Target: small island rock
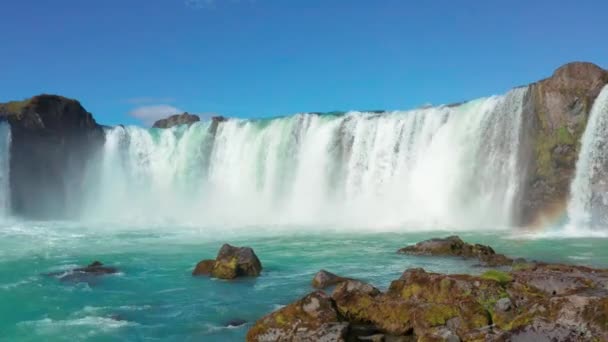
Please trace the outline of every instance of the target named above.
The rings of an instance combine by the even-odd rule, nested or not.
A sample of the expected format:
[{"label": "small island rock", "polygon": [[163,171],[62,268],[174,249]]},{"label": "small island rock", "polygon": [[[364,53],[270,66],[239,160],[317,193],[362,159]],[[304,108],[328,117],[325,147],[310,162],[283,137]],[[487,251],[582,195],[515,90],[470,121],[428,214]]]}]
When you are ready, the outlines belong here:
[{"label": "small island rock", "polygon": [[446,238],[435,238],[423,241],[411,246],[400,249],[398,253],[413,255],[436,256],[446,256],[461,257],[467,259],[477,259],[485,266],[505,266],[513,264],[513,260],[501,254],[497,254],[491,247],[479,244],[470,244],[465,242],[457,236],[450,236]]},{"label": "small island rock", "polygon": [[239,277],[252,277],[259,276],[262,270],[262,264],[252,248],[248,247],[235,247],[225,243],[221,248],[215,260],[204,260],[198,263],[192,273],[193,276],[204,275],[209,275],[216,278],[223,279],[233,279]]}]

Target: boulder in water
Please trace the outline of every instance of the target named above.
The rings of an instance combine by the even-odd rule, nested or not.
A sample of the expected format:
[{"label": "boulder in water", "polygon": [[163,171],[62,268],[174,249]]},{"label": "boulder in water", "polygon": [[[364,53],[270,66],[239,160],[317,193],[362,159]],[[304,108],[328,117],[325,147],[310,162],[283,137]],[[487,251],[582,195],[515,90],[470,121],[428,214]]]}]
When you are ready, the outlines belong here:
[{"label": "boulder in water", "polygon": [[262,264],[251,247],[235,247],[225,243],[221,248],[215,260],[204,260],[198,263],[192,273],[193,276],[202,275],[209,275],[216,278],[225,279],[233,279],[239,277],[252,277],[259,276],[262,270]]},{"label": "boulder in water", "polygon": [[212,271],[215,264],[215,260],[211,260],[210,259],[206,260],[203,260],[198,263],[192,273],[193,276],[210,275]]},{"label": "boulder in water", "polygon": [[330,286],[336,285],[340,283],[349,280],[353,279],[342,277],[322,269],[316,273],[312,281],[312,287],[319,289],[324,289]]},{"label": "boulder in water", "polygon": [[485,266],[505,266],[513,264],[513,260],[501,254],[497,254],[491,247],[479,244],[470,244],[465,242],[457,236],[450,236],[446,238],[435,238],[423,241],[411,246],[406,247],[398,250],[398,253],[413,255],[434,256],[446,256],[461,257],[467,259],[477,259]]}]

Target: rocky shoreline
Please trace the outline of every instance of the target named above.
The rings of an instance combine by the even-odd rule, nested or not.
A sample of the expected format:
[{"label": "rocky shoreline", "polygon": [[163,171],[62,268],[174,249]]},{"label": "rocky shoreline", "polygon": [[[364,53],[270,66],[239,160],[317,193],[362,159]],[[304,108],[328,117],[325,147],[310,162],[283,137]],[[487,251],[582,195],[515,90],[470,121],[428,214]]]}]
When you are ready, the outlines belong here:
[{"label": "rocky shoreline", "polygon": [[258,320],[247,333],[247,341],[603,341],[608,340],[608,271],[580,266],[542,263],[510,258],[497,253],[489,246],[467,244],[455,236],[442,239],[432,239],[401,249],[399,253],[445,257],[475,258],[481,261],[480,267],[487,269],[480,275],[430,273],[420,268],[408,269],[383,292],[371,284],[321,271],[313,281],[314,287],[319,288],[336,285],[331,294],[318,290]]}]

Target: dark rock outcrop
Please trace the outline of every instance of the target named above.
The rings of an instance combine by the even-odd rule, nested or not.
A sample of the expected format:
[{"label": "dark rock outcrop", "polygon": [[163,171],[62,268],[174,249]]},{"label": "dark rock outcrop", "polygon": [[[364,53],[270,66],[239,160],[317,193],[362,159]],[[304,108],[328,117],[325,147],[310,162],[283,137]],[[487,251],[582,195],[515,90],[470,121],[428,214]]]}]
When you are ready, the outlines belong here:
[{"label": "dark rock outcrop", "polygon": [[511,265],[513,260],[501,254],[497,254],[491,247],[479,244],[470,244],[465,242],[457,236],[450,236],[446,238],[435,238],[420,242],[414,245],[399,249],[398,253],[413,255],[436,256],[444,256],[461,257],[467,259],[478,259],[483,266],[492,266],[490,267]]},{"label": "dark rock outcrop", "polygon": [[602,89],[608,82],[608,71],[591,63],[573,62],[558,68],[551,77],[531,84],[523,108],[523,130],[520,144],[522,172],[522,190],[517,201],[519,205],[515,212],[516,224],[527,225],[535,225],[551,219],[565,207],[569,194],[570,184],[573,178],[582,135],[585,129],[592,105]]},{"label": "dark rock outcrop", "polygon": [[325,270],[321,270],[316,273],[312,281],[312,287],[319,289],[324,289],[331,286],[336,285],[340,283],[349,280],[353,279],[341,277]]},{"label": "dark rock outcrop", "polygon": [[31,218],[68,218],[78,212],[81,202],[73,196],[83,191],[85,187],[84,176],[87,163],[104,142],[103,130],[96,122],[92,115],[84,109],[78,101],[55,95],[39,95],[23,101],[0,104],[0,116],[8,121],[11,127],[12,140],[11,145],[10,178],[11,206],[14,214]]},{"label": "dark rock outcrop", "polygon": [[235,247],[225,243],[221,248],[215,260],[204,260],[198,263],[192,273],[193,276],[204,275],[209,275],[216,278],[225,279],[233,279],[239,277],[252,277],[259,276],[262,270],[262,264],[253,250],[249,247]]},{"label": "dark rock outcrop", "polygon": [[189,125],[200,121],[199,116],[185,112],[186,113],[172,115],[166,118],[158,120],[153,124],[152,128],[170,128],[176,126],[185,125]]}]

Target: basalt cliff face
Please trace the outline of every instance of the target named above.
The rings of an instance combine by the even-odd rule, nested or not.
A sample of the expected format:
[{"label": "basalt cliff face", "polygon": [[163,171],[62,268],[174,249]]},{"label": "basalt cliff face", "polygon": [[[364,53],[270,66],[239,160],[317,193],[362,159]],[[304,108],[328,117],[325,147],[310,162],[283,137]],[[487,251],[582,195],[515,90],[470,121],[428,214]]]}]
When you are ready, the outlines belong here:
[{"label": "basalt cliff face", "polygon": [[199,116],[187,113],[180,114],[176,114],[163,119],[161,119],[155,122],[152,127],[155,128],[170,128],[174,126],[185,125],[189,125],[194,123],[200,121]]},{"label": "basalt cliff face", "polygon": [[78,211],[78,200],[71,198],[70,194],[86,188],[84,176],[87,163],[95,150],[103,146],[104,138],[103,130],[96,122],[92,115],[85,110],[78,101],[55,95],[39,95],[23,101],[0,104],[0,117],[8,121],[11,127],[10,168],[10,187],[12,212],[17,215],[32,218],[64,218]]},{"label": "basalt cliff face", "polygon": [[554,212],[562,212],[566,206],[570,192],[570,185],[574,175],[582,137],[593,104],[602,89],[608,82],[608,72],[595,64],[582,62],[573,62],[558,68],[551,77],[531,84],[524,104],[523,123],[520,157],[523,165],[521,198],[516,205],[515,222],[521,225],[533,225],[542,224],[552,216]]}]

